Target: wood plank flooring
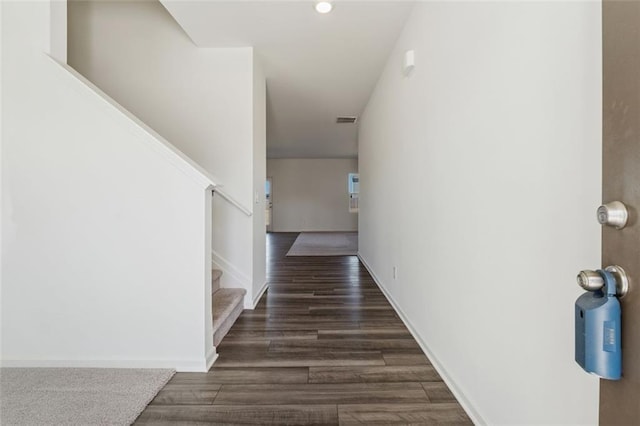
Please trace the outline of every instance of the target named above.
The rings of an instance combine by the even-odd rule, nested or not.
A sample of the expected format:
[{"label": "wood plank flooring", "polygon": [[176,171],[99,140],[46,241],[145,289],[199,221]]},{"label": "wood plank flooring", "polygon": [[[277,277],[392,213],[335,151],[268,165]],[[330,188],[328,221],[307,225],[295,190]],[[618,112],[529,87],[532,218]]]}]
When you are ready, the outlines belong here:
[{"label": "wood plank flooring", "polygon": [[297,233],[268,234],[267,276],[269,288],[254,311],[245,310],[218,347],[219,358],[208,373],[177,373],[138,418],[136,424],[312,425],[397,424],[438,424],[463,425],[471,422],[363,266],[352,256],[328,257],[285,257]]}]

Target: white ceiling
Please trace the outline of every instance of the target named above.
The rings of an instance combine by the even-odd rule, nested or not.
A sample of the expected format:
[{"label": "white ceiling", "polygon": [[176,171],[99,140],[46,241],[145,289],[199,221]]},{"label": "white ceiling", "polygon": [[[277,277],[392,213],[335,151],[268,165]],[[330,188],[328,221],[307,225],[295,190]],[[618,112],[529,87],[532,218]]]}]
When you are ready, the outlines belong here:
[{"label": "white ceiling", "polygon": [[413,5],[410,1],[358,1],[336,0],[332,13],[321,15],[314,11],[314,0],[278,1],[222,1],[162,0],[163,4],[196,44],[202,47],[230,47],[253,46],[262,60],[267,80],[267,154],[268,158],[357,157],[357,124],[335,124],[336,117],[341,115],[358,116],[363,111],[380,73]]}]

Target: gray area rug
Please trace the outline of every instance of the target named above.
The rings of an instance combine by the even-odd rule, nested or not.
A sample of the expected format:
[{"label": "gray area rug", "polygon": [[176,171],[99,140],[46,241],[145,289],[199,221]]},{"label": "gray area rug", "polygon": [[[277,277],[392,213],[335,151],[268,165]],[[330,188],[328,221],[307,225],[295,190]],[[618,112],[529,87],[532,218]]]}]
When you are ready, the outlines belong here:
[{"label": "gray area rug", "polygon": [[127,425],[132,424],[139,415],[174,374],[173,370],[155,369],[101,369],[79,368],[1,368],[0,373],[0,425]]},{"label": "gray area rug", "polygon": [[357,255],[358,249],[358,232],[304,232],[299,235],[286,256],[332,256]]}]

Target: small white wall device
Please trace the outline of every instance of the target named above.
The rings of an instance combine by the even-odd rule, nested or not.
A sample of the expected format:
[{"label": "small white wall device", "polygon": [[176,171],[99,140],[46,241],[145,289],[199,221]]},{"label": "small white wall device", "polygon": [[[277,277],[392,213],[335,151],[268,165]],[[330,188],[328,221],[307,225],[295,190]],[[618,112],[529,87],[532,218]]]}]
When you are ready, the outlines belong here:
[{"label": "small white wall device", "polygon": [[412,72],[415,67],[415,51],[413,50],[407,50],[404,55],[403,66],[403,74],[408,77]]}]

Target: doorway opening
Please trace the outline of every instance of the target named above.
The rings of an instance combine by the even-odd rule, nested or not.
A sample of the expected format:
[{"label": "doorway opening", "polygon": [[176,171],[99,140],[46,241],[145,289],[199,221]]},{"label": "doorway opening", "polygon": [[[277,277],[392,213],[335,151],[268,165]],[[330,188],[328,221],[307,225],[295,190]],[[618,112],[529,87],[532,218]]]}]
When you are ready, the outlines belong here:
[{"label": "doorway opening", "polygon": [[266,232],[269,233],[273,231],[273,211],[272,190],[273,186],[272,185],[272,177],[267,177],[265,184],[265,216]]}]

